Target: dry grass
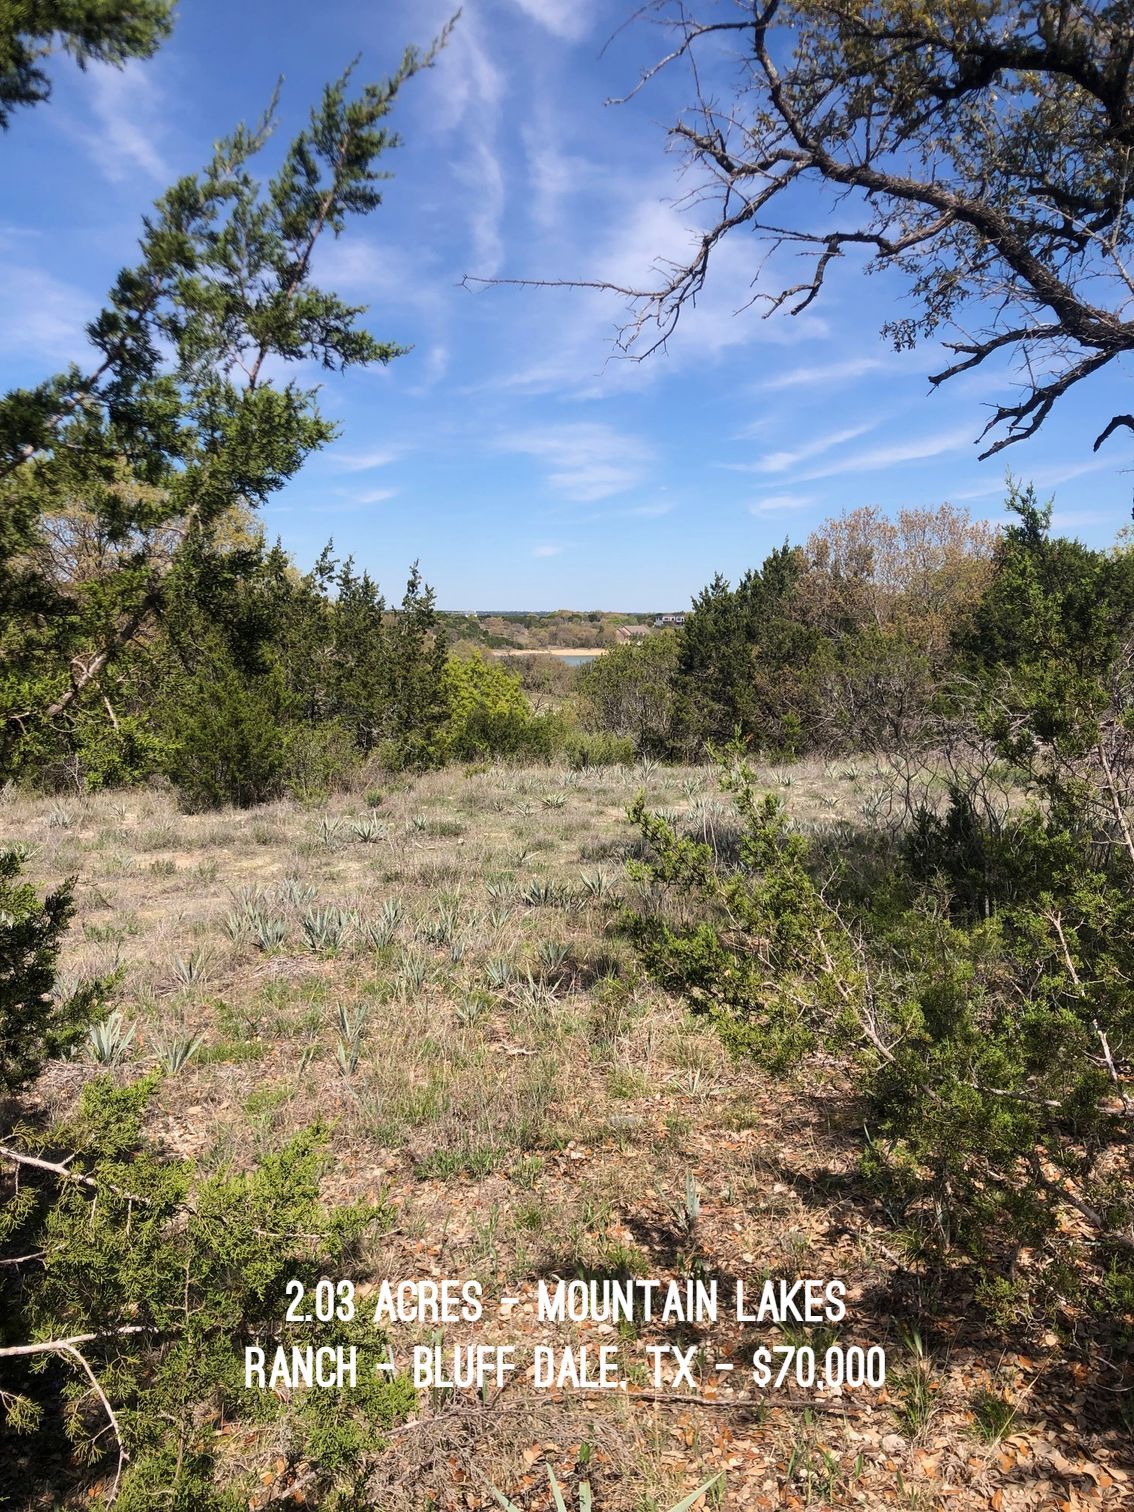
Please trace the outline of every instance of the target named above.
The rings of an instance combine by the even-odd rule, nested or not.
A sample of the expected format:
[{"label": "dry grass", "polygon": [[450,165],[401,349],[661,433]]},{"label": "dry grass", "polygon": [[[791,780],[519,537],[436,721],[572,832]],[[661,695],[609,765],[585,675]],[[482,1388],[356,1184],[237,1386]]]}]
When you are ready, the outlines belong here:
[{"label": "dry grass", "polygon": [[[613,921],[618,903],[633,896],[622,865],[635,844],[624,811],[638,789],[697,832],[726,842],[731,820],[707,769],[649,767],[572,773],[558,768],[450,770],[310,808],[284,802],[253,811],[185,817],[163,793],[131,792],[58,800],[7,796],[0,808],[0,842],[30,845],[29,876],[45,886],[76,873],[79,908],[62,967],[67,978],[120,971],[119,1009],[136,1027],[122,1074],[153,1067],[172,1037],[201,1037],[195,1056],[162,1083],[151,1114],[154,1138],[207,1167],[247,1160],[318,1116],[332,1125],[329,1200],[383,1196],[395,1217],[358,1279],[460,1276],[523,1299],[507,1320],[491,1308],[477,1341],[556,1342],[533,1315],[537,1279],[581,1270],[679,1276],[694,1266],[721,1278],[812,1275],[845,1279],[851,1304],[842,1342],[882,1343],[892,1352],[889,1390],[816,1400],[781,1394],[758,1409],[530,1394],[513,1385],[489,1408],[475,1398],[426,1402],[374,1468],[372,1505],[397,1509],[486,1507],[485,1475],[532,1508],[547,1505],[539,1463],[550,1458],[563,1479],[590,1477],[600,1512],[663,1506],[719,1468],[728,1472],[721,1506],[964,1507],[1122,1506],[1121,1470],[1106,1446],[1045,1416],[1027,1382],[1058,1361],[994,1353],[960,1334],[932,1339],[924,1362],[899,1323],[910,1280],[889,1254],[883,1225],[853,1205],[855,1141],[842,1084],[776,1085],[726,1055],[715,1032],[641,978]],[[769,769],[765,778],[806,828],[878,817],[883,775],[865,762]],[[702,1382],[715,1392],[715,1360],[744,1360],[769,1332],[724,1325],[677,1341],[703,1344]],[[992,1388],[1022,1402],[1007,1440],[983,1441],[975,1393]],[[628,1373],[641,1382],[642,1345],[674,1338],[661,1325],[621,1336],[604,1325],[574,1330],[579,1341],[622,1342]],[[97,1067],[82,1058],[51,1069],[38,1094],[62,1110]],[[1109,1466],[1106,1485],[1073,1468],[1086,1457]],[[690,1180],[701,1205],[693,1223],[683,1208]],[[399,1352],[418,1338],[408,1327],[394,1341]]]}]

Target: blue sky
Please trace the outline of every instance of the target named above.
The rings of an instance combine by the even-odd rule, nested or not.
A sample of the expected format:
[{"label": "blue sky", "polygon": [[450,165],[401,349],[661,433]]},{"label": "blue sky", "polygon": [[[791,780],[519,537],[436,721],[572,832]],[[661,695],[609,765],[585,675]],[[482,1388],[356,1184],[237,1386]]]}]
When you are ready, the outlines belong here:
[{"label": "blue sky", "polygon": [[[369,305],[373,332],[415,348],[385,371],[353,373],[326,383],[321,401],[343,432],[269,507],[264,521],[306,567],[329,536],[397,595],[415,557],[446,607],[680,608],[717,570],[734,579],[786,537],[801,542],[821,519],[846,507],[965,504],[979,517],[1000,518],[1005,466],[1056,498],[1056,524],[1099,545],[1131,518],[1130,443],[1117,436],[1095,457],[1090,442],[1111,412],[1130,409],[1127,369],[1112,368],[1065,399],[1036,438],[980,464],[973,444],[1004,381],[978,370],[931,394],[925,376],[942,360],[939,348],[896,356],[877,334],[884,319],[907,311],[900,280],[862,277],[848,261],[805,317],[764,320],[748,309],[760,248],[741,235],[724,242],[706,292],[663,352],[640,364],[612,358],[612,339],[626,315],[622,300],[595,292],[460,287],[461,276],[603,279],[640,285],[656,257],[678,253],[689,237],[678,160],[665,152],[664,129],[686,97],[687,79],[674,71],[620,107],[603,103],[631,87],[664,39],[642,23],[617,32],[632,0],[470,0],[436,69],[408,85],[395,114],[405,145],[390,156],[385,205],[320,253],[319,275],[344,296]],[[281,143],[328,80],[359,52],[361,76],[385,74],[408,42],[426,43],[451,10],[430,0],[184,0],[173,39],[150,63],[80,73],[61,62],[51,104],[18,113],[2,142],[5,197],[0,210],[0,383],[32,382],[84,353],[82,328],[133,248],[142,213],[172,178],[203,163],[213,139],[260,111],[282,73]]]}]

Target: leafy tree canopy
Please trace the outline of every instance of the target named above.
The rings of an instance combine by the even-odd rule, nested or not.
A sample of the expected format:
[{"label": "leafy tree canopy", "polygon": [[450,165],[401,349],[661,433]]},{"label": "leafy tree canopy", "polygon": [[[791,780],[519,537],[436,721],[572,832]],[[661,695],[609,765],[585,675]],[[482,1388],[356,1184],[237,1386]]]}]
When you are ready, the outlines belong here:
[{"label": "leafy tree canopy", "polygon": [[[768,0],[657,0],[644,8],[672,30],[672,47],[641,81],[678,62],[689,63],[694,97],[669,134],[706,180],[692,199],[711,208],[687,258],[657,263],[658,279],[648,287],[620,288],[634,312],[622,338],[625,349],[642,356],[663,344],[704,284],[718,245],[733,232],[753,232],[771,249],[753,301],[766,311],[803,311],[819,296],[833,261],[847,254],[866,259],[867,270],[897,269],[910,281],[915,311],[883,328],[899,349],[947,336],[952,358],[931,380],[935,385],[998,356],[1015,359],[1022,387],[996,407],[983,432],[987,455],[1035,433],[1063,393],[1134,347],[1129,260],[1134,132],[1134,13],[1124,0],[949,0]],[[1118,427],[1134,427],[1134,415],[1116,415],[1100,430],[1095,447]],[[740,60],[726,75],[718,66],[722,50]]]}]

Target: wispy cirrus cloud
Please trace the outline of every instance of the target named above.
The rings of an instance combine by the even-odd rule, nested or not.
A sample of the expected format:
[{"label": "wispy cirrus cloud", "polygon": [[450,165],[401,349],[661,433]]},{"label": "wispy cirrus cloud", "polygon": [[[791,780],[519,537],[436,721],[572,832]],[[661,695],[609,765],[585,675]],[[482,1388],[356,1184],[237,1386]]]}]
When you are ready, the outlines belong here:
[{"label": "wispy cirrus cloud", "polygon": [[814,495],[793,493],[777,493],[751,502],[748,507],[750,513],[757,516],[803,509],[815,503],[816,499]]},{"label": "wispy cirrus cloud", "polygon": [[342,489],[336,490],[336,495],[345,501],[344,507],[367,507],[385,502],[392,498],[397,496],[398,490],[393,488],[378,488],[374,489]]},{"label": "wispy cirrus cloud", "polygon": [[589,31],[593,21],[593,10],[589,0],[511,0],[514,6],[557,38],[571,42],[579,41]]},{"label": "wispy cirrus cloud", "polygon": [[931,459],[970,446],[975,438],[972,424],[904,441],[877,446],[799,474],[799,481],[806,482],[849,473],[881,471],[901,464]]},{"label": "wispy cirrus cloud", "polygon": [[0,355],[45,357],[59,361],[83,361],[91,356],[91,350],[85,335],[85,326],[97,310],[97,302],[75,286],[57,278],[40,268],[11,263],[0,267]]},{"label": "wispy cirrus cloud", "polygon": [[653,448],[638,437],[619,431],[605,422],[569,422],[564,424],[532,428],[507,435],[499,441],[497,449],[503,452],[528,456],[545,466],[548,484],[568,499],[581,502],[593,502],[635,488],[648,477],[654,457]]},{"label": "wispy cirrus cloud", "polygon": [[[498,144],[500,114],[507,91],[507,76],[493,56],[493,49],[478,12],[468,9],[437,63],[431,96],[435,103],[432,122],[446,137],[460,136],[465,150],[452,161],[452,171],[459,185],[465,190],[465,208],[471,240],[471,258],[475,266],[467,270],[491,279],[499,270],[504,252],[501,228],[506,202],[506,178]],[[466,129],[470,119],[476,123],[473,130]]]},{"label": "wispy cirrus cloud", "polygon": [[93,86],[92,109],[99,129],[87,140],[91,155],[105,176],[113,182],[124,182],[141,174],[157,183],[166,183],[174,176],[158,145],[164,133],[165,104],[163,94],[153,75],[152,66],[129,63],[121,69],[108,64],[92,64],[89,69]]},{"label": "wispy cirrus cloud", "polygon": [[407,448],[384,446],[357,452],[341,452],[335,451],[328,454],[328,462],[335,470],[350,473],[365,472],[389,465],[402,457]]},{"label": "wispy cirrus cloud", "polygon": [[868,422],[863,424],[840,428],[823,434],[793,449],[772,452],[751,463],[721,464],[733,471],[777,474],[790,471],[802,463],[824,454],[866,434],[876,427],[876,422]]},{"label": "wispy cirrus cloud", "polygon": [[887,366],[886,361],[879,357],[859,357],[834,362],[798,367],[774,374],[757,383],[757,389],[772,391],[819,387],[836,384],[875,372]]}]

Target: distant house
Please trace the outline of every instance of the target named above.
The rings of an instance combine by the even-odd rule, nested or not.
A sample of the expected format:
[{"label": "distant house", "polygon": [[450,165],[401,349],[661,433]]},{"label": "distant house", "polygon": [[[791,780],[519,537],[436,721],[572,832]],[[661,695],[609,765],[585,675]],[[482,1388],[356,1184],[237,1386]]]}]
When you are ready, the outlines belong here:
[{"label": "distant house", "polygon": [[671,627],[681,627],[685,624],[686,616],[684,613],[675,613],[671,614],[660,614],[656,616],[654,623],[654,628]]},{"label": "distant house", "polygon": [[643,624],[620,625],[616,631],[617,642],[624,643],[632,642],[650,634],[650,627]]}]

